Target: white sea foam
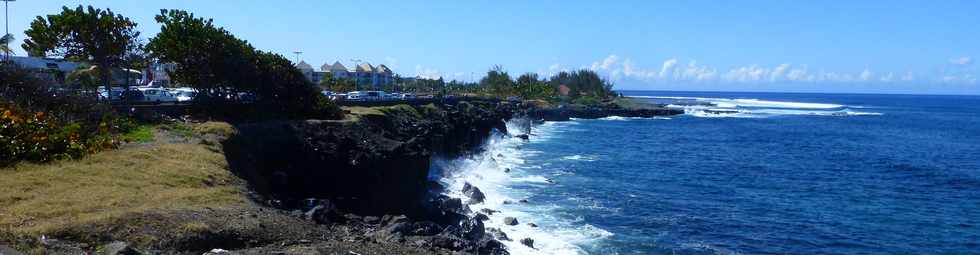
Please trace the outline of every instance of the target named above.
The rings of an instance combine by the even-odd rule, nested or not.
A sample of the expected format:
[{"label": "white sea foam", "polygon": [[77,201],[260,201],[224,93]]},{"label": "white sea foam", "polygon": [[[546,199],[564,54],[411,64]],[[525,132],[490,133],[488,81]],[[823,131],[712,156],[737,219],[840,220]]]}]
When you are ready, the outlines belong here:
[{"label": "white sea foam", "polygon": [[[553,212],[560,209],[557,205],[544,203],[507,203],[530,197],[524,190],[512,188],[511,184],[524,183],[533,183],[537,185],[548,185],[550,180],[546,177],[535,174],[543,167],[547,168],[547,164],[537,165],[527,165],[525,158],[529,155],[519,148],[529,141],[502,135],[495,135],[485,143],[485,152],[465,158],[450,160],[435,160],[432,172],[439,173],[433,177],[448,187],[445,195],[467,199],[460,191],[466,182],[479,188],[486,196],[486,200],[482,203],[470,205],[472,211],[477,212],[485,208],[501,211],[489,216],[490,220],[485,223],[486,227],[502,229],[513,241],[503,241],[511,254],[588,254],[582,247],[614,235],[607,231],[580,221],[571,221],[560,218]],[[562,129],[572,126],[574,122],[546,122],[531,129],[532,136],[531,143],[544,141],[553,137]],[[521,224],[514,226],[503,225],[503,217],[516,217]],[[525,246],[518,241],[528,237],[534,240],[534,249]],[[572,155],[573,160],[595,160],[595,156]],[[523,131],[510,122],[507,129],[516,135]],[[535,223],[539,227],[531,227],[526,223]]]},{"label": "white sea foam", "polygon": [[638,120],[669,120],[672,118],[666,117],[662,117],[658,116],[652,117],[631,117],[613,116],[609,116],[607,117],[599,118],[599,120],[621,121]]},{"label": "white sea foam", "polygon": [[589,161],[589,162],[597,160],[597,158],[596,156],[588,155],[573,155],[571,156],[566,156],[562,158],[565,160],[585,161]]},{"label": "white sea foam", "polygon": [[723,98],[688,97],[667,97],[645,96],[643,98],[682,100],[697,101],[693,103],[673,102],[666,107],[684,110],[687,115],[706,118],[764,118],[773,116],[790,115],[833,116],[837,117],[858,116],[878,116],[883,114],[875,112],[854,111],[851,109],[865,109],[869,107],[859,106],[852,106],[828,103],[796,102],[753,99]]}]

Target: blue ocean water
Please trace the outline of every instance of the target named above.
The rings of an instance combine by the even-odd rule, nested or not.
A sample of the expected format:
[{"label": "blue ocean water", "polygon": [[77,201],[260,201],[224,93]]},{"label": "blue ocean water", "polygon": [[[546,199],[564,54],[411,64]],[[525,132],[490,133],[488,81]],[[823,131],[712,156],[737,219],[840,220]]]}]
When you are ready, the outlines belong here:
[{"label": "blue ocean water", "polygon": [[[459,169],[448,181],[454,188],[464,180],[482,187],[491,199],[483,206],[499,210],[488,225],[503,229],[514,240],[529,236],[537,240],[534,250],[514,242],[505,243],[518,254],[980,254],[980,96],[945,96],[625,91],[627,95],[686,109],[688,114],[666,118],[642,119],[620,118],[550,122],[534,127],[530,142],[503,138],[491,142],[485,156],[454,161],[443,167]],[[499,224],[502,217],[515,216],[523,223],[515,227]],[[534,222],[538,227],[525,226],[524,222]],[[524,198],[528,203],[511,203]]]}]

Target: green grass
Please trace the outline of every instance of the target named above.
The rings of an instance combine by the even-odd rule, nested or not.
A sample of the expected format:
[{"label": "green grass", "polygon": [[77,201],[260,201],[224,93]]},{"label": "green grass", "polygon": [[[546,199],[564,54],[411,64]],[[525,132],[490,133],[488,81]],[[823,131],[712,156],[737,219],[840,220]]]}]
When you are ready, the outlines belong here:
[{"label": "green grass", "polygon": [[154,141],[155,127],[152,125],[140,125],[134,129],[122,135],[121,137],[124,141],[138,143],[146,143]]},{"label": "green grass", "polygon": [[171,123],[160,125],[158,129],[169,131],[182,137],[187,138],[192,137],[196,134],[193,129],[190,125],[182,123],[178,123],[174,122],[176,123]]}]

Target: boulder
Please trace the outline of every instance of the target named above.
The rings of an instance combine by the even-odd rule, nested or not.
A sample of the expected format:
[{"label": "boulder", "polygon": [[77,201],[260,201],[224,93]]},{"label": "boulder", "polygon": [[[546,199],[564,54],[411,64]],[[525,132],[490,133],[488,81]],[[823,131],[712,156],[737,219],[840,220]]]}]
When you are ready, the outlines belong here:
[{"label": "boulder", "polygon": [[487,208],[484,208],[479,211],[488,215],[493,215],[495,213],[500,212],[500,211]]},{"label": "boulder", "polygon": [[342,222],[346,220],[346,217],[339,212],[329,200],[321,199],[318,204],[304,214],[305,218],[313,221],[320,224],[328,224],[336,222]]},{"label": "boulder", "polygon": [[452,198],[445,196],[441,196],[437,198],[438,202],[438,206],[440,210],[446,212],[450,212],[460,214],[465,214],[468,210],[468,208],[464,206],[461,199],[457,198]]},{"label": "boulder", "polygon": [[380,223],[380,218],[375,216],[365,216],[363,219],[364,222],[368,224],[376,224]]},{"label": "boulder", "polygon": [[529,135],[527,134],[519,134],[521,135],[517,135],[516,137],[524,140],[529,140]]},{"label": "boulder", "polygon": [[489,234],[494,238],[501,241],[510,241],[513,240],[509,238],[506,234],[506,233],[499,229],[495,228],[487,228],[486,231]]},{"label": "boulder", "polygon": [[120,241],[115,241],[108,244],[103,247],[104,254],[109,255],[138,255],[142,253],[135,249],[131,247],[128,243]]},{"label": "boulder", "polygon": [[518,201],[521,203],[528,203],[530,202],[526,199],[522,199]]},{"label": "boulder", "polygon": [[535,228],[539,226],[533,223],[527,223],[527,225],[533,228]]},{"label": "boulder", "polygon": [[504,224],[512,226],[518,225],[519,223],[517,219],[513,217],[505,217],[503,221],[504,221]]},{"label": "boulder", "polygon": [[482,255],[507,255],[511,254],[506,250],[506,248],[500,241],[489,238],[485,238],[480,241],[477,247],[476,253]]},{"label": "boulder", "polygon": [[473,186],[468,183],[465,183],[462,192],[469,197],[468,204],[475,204],[482,203],[486,198],[484,193],[477,187]]},{"label": "boulder", "polygon": [[489,220],[489,217],[486,215],[482,213],[477,213],[473,218],[476,220],[481,221],[485,221]]},{"label": "boulder", "polygon": [[530,238],[524,238],[520,240],[520,243],[531,248],[534,248],[534,240]]},{"label": "boulder", "polygon": [[473,240],[473,241],[481,239],[485,233],[485,227],[482,221],[475,219],[468,219],[461,222],[460,227],[461,233],[464,238],[468,240]]}]

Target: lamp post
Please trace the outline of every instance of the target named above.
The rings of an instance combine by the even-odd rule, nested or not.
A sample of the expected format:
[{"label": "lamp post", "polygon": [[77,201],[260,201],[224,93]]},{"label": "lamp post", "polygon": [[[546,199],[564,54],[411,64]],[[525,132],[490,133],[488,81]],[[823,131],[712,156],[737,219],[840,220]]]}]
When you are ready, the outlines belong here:
[{"label": "lamp post", "polygon": [[300,55],[304,52],[299,51],[295,51],[291,53],[295,54],[296,58],[296,63],[298,66],[298,64],[300,60]]},{"label": "lamp post", "polygon": [[[5,16],[5,32],[3,36],[5,36],[9,35],[9,17],[8,6],[9,2],[16,1],[14,0],[0,0],[4,2]],[[4,41],[5,45],[8,51],[4,52],[4,57],[5,55],[4,61],[9,61],[9,57],[10,50],[9,45],[9,41]]]}]

